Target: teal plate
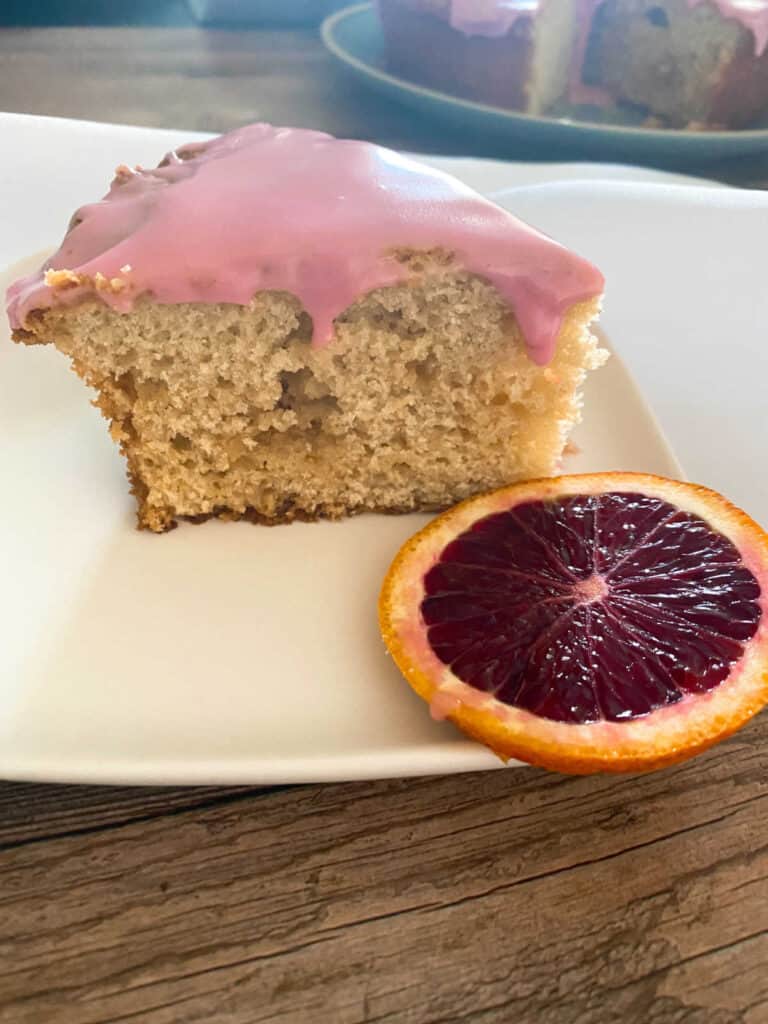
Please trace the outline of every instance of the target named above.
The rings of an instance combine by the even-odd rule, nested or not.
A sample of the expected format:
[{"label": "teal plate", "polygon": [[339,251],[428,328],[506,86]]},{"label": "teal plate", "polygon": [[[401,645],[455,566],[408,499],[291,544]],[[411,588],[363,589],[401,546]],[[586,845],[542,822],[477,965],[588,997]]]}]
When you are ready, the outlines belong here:
[{"label": "teal plate", "polygon": [[323,42],[332,55],[361,80],[381,93],[425,116],[459,131],[475,149],[479,144],[499,155],[521,155],[521,147],[525,147],[529,154],[546,152],[547,158],[594,156],[612,159],[678,163],[691,160],[702,161],[768,151],[768,128],[724,131],[690,131],[645,128],[631,120],[641,120],[641,115],[613,107],[609,112],[587,107],[564,108],[560,116],[533,116],[466,100],[410,82],[383,70],[383,37],[372,3],[362,3],[344,9],[328,17],[322,25]]}]

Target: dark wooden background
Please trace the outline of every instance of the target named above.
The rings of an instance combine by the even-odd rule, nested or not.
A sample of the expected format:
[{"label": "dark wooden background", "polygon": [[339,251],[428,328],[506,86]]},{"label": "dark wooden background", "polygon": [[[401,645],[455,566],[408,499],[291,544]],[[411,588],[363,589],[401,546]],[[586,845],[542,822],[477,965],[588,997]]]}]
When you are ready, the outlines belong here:
[{"label": "dark wooden background", "polygon": [[[529,769],[432,779],[277,789],[129,789],[0,783],[0,1020],[5,1024],[104,1024],[108,1022],[270,1024],[764,1024],[768,1021],[768,720],[763,716],[730,741],[685,766],[647,777],[569,779]],[[0,29],[0,109],[120,122],[218,131],[254,119],[309,126],[416,150],[459,153],[484,150],[360,91],[335,68],[312,31],[211,31],[194,27]],[[764,160],[687,169],[746,184],[768,183]]]}]

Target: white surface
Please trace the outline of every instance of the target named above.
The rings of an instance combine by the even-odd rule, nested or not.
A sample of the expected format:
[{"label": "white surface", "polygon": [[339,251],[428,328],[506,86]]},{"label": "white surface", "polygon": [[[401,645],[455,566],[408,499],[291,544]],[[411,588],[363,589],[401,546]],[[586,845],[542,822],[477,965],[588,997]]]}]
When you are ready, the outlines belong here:
[{"label": "white surface", "polygon": [[[4,626],[0,657],[0,777],[78,781],[175,783],[294,782],[497,768],[496,758],[446,725],[436,726],[389,662],[377,634],[375,604],[380,580],[397,547],[425,517],[365,517],[342,522],[263,529],[244,524],[188,525],[160,538],[136,532],[120,459],[80,384],[55,350],[14,347],[0,328],[0,476],[8,492],[0,513],[0,612]],[[768,520],[765,484],[754,466],[767,441],[761,398],[766,365],[761,297],[768,197],[719,189],[574,183],[522,188],[504,200],[530,220],[597,261],[608,274],[609,296],[605,322],[613,342],[638,372],[690,473],[725,490]],[[0,264],[56,240],[74,208],[102,190],[114,163],[149,162],[181,135],[17,117],[0,120],[11,158],[2,162]],[[584,453],[568,461],[567,470],[622,468],[675,474],[676,465],[618,359],[591,379],[587,418],[576,439]],[[462,161],[462,177],[493,191],[520,180],[518,167]],[[56,175],[49,175],[46,153],[56,153]]]},{"label": "white surface", "polygon": [[569,185],[529,187],[495,195],[495,200],[594,261],[606,274],[606,301],[601,326],[623,358],[691,479],[721,491],[768,527],[768,475],[765,470],[768,447],[768,403],[765,396],[768,367],[768,193],[733,189],[673,187],[645,184],[575,182]]}]

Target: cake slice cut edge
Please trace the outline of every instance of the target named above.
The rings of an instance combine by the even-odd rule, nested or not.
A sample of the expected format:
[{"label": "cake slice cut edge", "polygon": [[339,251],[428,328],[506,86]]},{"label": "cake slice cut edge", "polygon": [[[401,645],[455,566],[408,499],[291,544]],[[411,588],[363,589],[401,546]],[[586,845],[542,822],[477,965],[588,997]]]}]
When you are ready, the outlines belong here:
[{"label": "cake slice cut edge", "polygon": [[648,127],[699,130],[759,128],[768,104],[768,2],[764,0],[540,0],[524,4],[502,0],[379,0],[377,7],[383,31],[385,64],[394,74],[465,99],[535,115],[574,116],[591,119],[591,108],[623,108],[633,121],[644,111]]},{"label": "cake slice cut edge", "polygon": [[126,458],[141,527],[161,533],[182,519],[245,518],[271,523],[373,512],[433,511],[502,484],[555,472],[570,430],[580,415],[582,381],[605,357],[588,327],[599,312],[603,277],[588,263],[447,176],[370,144],[344,142],[319,133],[257,125],[170,154],[152,171],[121,169],[104,201],[79,209],[59,250],[39,272],[11,286],[9,310],[16,342],[53,343],[97,394],[96,400]]},{"label": "cake slice cut edge", "polygon": [[246,518],[266,523],[333,518],[364,512],[438,511],[472,495],[513,481],[555,474],[571,429],[580,418],[582,386],[587,373],[607,358],[588,328],[599,312],[599,298],[576,304],[564,316],[553,360],[542,367],[529,358],[514,316],[490,285],[465,271],[430,267],[408,283],[379,289],[361,298],[337,319],[334,344],[313,348],[309,318],[294,296],[284,292],[259,292],[248,306],[195,303],[162,306],[145,299],[124,315],[95,300],[40,310],[14,338],[29,345],[51,340],[97,394],[96,401],[127,461],[140,527],[160,532],[173,527],[179,519]]}]

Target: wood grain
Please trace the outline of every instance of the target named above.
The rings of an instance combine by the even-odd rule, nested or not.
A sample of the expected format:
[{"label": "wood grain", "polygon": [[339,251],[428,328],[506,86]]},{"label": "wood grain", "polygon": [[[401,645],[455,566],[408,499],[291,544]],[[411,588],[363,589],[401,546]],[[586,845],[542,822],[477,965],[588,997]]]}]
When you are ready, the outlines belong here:
[{"label": "wood grain", "polygon": [[250,787],[194,787],[173,789],[160,787],[63,786],[32,784],[14,785],[0,782],[0,851],[16,846],[47,839],[86,833],[162,816],[169,816],[183,811],[241,799],[245,796],[269,791]]},{"label": "wood grain", "polygon": [[14,1024],[101,1024],[105,1022],[307,1022],[437,1024],[515,1020],[521,1024],[619,1024],[761,1024],[768,1019],[768,754],[768,718],[764,717],[732,741],[676,770],[644,777],[568,779],[527,769],[456,777],[290,789],[273,792],[151,791],[124,790],[88,790],[6,786],[1,808],[30,796],[32,806],[61,798],[69,809],[59,821],[73,833],[44,840],[38,823],[4,829],[5,848],[0,851],[0,1020]]},{"label": "wood grain", "polygon": [[321,129],[342,136],[368,138],[403,147],[425,145],[432,150],[461,151],[462,140],[354,86],[323,48],[315,30],[210,30],[195,28],[118,28],[89,28],[11,29],[0,32],[0,109],[150,126],[222,131],[255,120]]},{"label": "wood grain", "polygon": [[[427,152],[544,160],[585,158],[578,148],[558,151],[552,144],[517,140],[506,145],[473,130],[462,131],[432,121],[365,88],[340,68],[323,48],[316,30],[219,30],[188,28],[122,26],[18,29],[0,30],[0,109],[12,111],[161,127],[222,131],[255,120],[321,129],[345,137],[369,139],[397,148]],[[768,187],[768,154],[714,161],[684,162],[680,167],[690,173],[752,187]]]},{"label": "wood grain", "polygon": [[[0,1020],[5,1024],[189,1024],[647,1024],[766,1024],[768,1018],[768,716],[763,716],[727,744],[678,769],[647,777],[567,779],[530,770],[430,779],[271,790],[72,787],[0,784]],[[351,85],[310,32],[213,32],[196,29],[74,29],[0,30],[0,109],[111,121],[219,131],[258,117],[426,151],[495,153],[487,140],[459,138]],[[768,183],[765,159],[686,169],[744,183]]]}]

